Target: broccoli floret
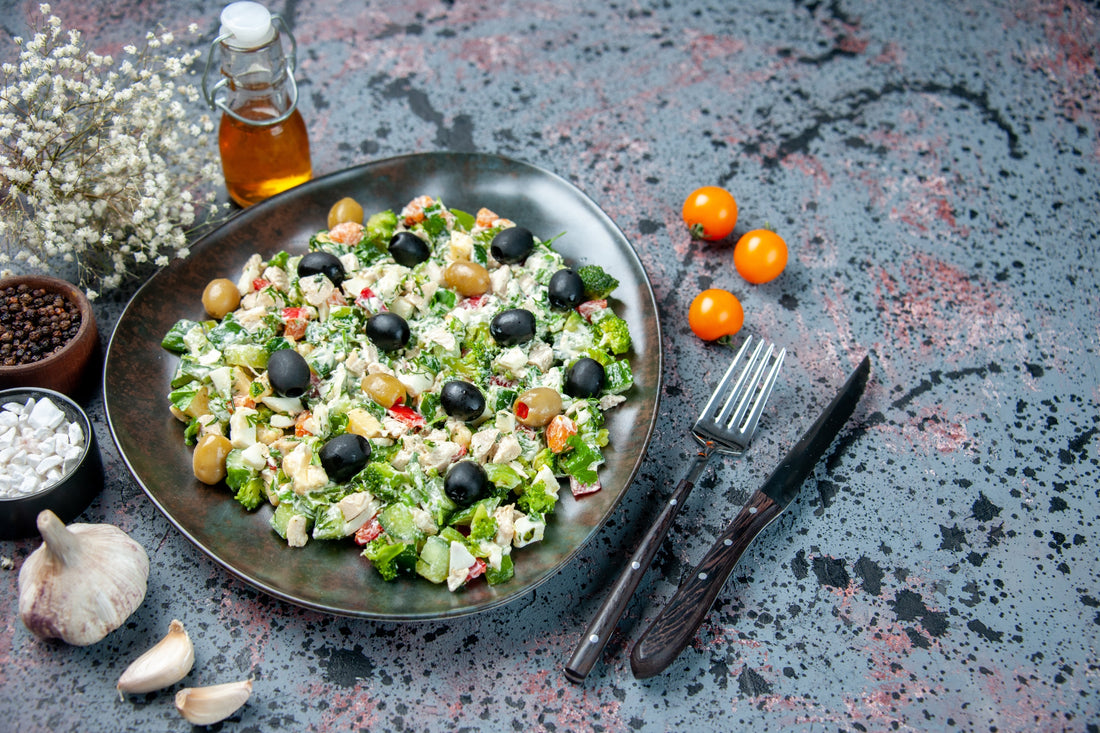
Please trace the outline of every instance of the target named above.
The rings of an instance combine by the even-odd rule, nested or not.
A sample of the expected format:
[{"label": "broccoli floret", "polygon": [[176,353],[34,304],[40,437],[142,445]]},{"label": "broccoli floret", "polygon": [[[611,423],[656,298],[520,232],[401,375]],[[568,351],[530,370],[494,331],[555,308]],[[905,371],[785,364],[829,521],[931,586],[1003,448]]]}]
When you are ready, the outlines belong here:
[{"label": "broccoli floret", "polygon": [[408,558],[402,558],[409,550],[411,544],[403,542],[391,543],[389,539],[383,536],[376,539],[366,545],[362,553],[363,557],[369,560],[384,580],[389,581],[394,579],[407,563]]},{"label": "broccoli floret", "polygon": [[397,227],[397,216],[391,209],[370,215],[365,226],[365,239],[376,248],[380,250],[385,250]]},{"label": "broccoli floret", "polygon": [[411,483],[411,478],[406,474],[399,471],[386,461],[371,461],[356,478],[357,481],[362,481],[366,489],[372,493],[384,499],[390,499],[394,497],[398,489]]},{"label": "broccoli floret", "polygon": [[495,537],[498,529],[496,520],[493,516],[487,515],[475,516],[470,526],[470,532],[469,539],[474,540],[491,539]]},{"label": "broccoli floret", "polygon": [[226,461],[227,476],[225,480],[228,488],[235,491],[235,499],[248,510],[253,510],[261,504],[264,498],[263,494],[264,482],[258,475],[257,471],[249,466],[244,458],[243,452],[239,449],[229,451]]},{"label": "broccoli floret", "polygon": [[536,482],[526,486],[516,502],[520,508],[528,514],[543,516],[552,512],[556,504],[557,497],[549,492],[541,482]]},{"label": "broccoli floret", "polygon": [[595,326],[599,336],[599,346],[608,350],[617,355],[625,354],[630,348],[632,341],[626,321],[614,315],[610,315],[599,321]]},{"label": "broccoli floret", "polygon": [[577,272],[584,284],[585,294],[589,299],[596,300],[604,299],[619,285],[619,281],[611,276],[598,265],[586,265],[579,268]]},{"label": "broccoli floret", "polygon": [[234,498],[238,502],[245,508],[250,511],[256,509],[264,500],[264,483],[262,479],[257,476],[250,479],[240,486],[237,491]]}]

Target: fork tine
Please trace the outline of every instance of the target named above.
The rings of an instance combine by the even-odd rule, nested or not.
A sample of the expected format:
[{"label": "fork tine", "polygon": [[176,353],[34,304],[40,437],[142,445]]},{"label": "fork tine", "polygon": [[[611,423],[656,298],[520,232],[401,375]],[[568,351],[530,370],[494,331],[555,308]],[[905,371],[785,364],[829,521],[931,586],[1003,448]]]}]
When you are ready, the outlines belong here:
[{"label": "fork tine", "polygon": [[761,386],[751,410],[748,415],[741,431],[746,436],[752,436],[776,381],[777,377],[786,354],[786,348],[779,350]]},{"label": "fork tine", "polygon": [[[698,420],[703,420],[713,414],[717,404],[727,393],[727,388],[735,375],[742,358],[748,350],[753,340],[751,335],[747,335],[743,343],[715,389],[700,413]],[[729,393],[736,394],[738,390],[736,388]]]},{"label": "fork tine", "polygon": [[763,372],[774,349],[774,344],[769,344],[761,357],[760,352],[764,345],[763,340],[757,347],[750,361],[746,366],[734,391],[729,397],[721,412],[715,418],[715,422],[727,429],[739,430],[741,423],[760,382]]}]

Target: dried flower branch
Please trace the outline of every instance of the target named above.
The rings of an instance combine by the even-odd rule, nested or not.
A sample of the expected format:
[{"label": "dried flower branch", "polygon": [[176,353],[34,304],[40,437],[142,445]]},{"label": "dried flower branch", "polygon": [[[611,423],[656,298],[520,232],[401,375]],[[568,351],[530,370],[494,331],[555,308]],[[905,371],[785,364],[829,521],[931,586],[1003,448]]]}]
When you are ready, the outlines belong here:
[{"label": "dried flower branch", "polygon": [[171,256],[186,257],[190,235],[221,211],[216,201],[222,178],[211,134],[215,126],[208,115],[188,112],[201,100],[197,88],[184,80],[201,51],[195,50],[169,56],[166,50],[175,40],[172,33],[148,34],[142,47],[126,46],[121,63],[86,48],[77,30],[63,31],[60,21],[46,4],[38,6],[45,20],[35,24],[31,40],[13,39],[20,48],[19,63],[0,66],[0,267],[16,263],[39,269],[56,260],[76,263],[81,285],[95,298],[93,287],[112,290],[137,268],[168,265]]}]

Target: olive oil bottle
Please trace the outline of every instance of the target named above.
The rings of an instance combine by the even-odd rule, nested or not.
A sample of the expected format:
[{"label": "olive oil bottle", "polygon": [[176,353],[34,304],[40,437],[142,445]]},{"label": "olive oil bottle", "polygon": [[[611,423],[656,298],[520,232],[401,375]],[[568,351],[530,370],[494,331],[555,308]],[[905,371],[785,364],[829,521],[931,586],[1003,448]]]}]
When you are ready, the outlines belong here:
[{"label": "olive oil bottle", "polygon": [[[297,45],[285,22],[258,3],[245,1],[229,4],[221,13],[221,31],[211,47],[203,80],[204,93],[210,106],[222,112],[218,140],[223,172],[230,197],[241,206],[246,207],[311,179],[312,171],[308,134],[305,123],[297,107],[298,91],[294,76]],[[219,54],[221,79],[210,88],[206,84],[216,50]],[[290,46],[290,54],[284,54],[282,43],[284,35]]]}]

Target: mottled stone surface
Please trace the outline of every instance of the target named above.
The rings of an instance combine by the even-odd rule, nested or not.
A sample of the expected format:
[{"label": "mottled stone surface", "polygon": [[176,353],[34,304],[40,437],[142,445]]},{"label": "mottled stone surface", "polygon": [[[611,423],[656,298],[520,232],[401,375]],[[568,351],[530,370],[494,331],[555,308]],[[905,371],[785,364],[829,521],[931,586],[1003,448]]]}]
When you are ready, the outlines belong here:
[{"label": "mottled stone surface", "polygon": [[[108,485],[81,520],[118,524],[148,548],[152,562],[148,597],[127,625],[92,647],[76,648],[35,640],[17,618],[17,571],[37,542],[0,542],[13,567],[0,572],[0,728],[15,730],[189,730],[173,709],[172,690],[120,701],[113,686],[123,668],[179,617],[195,639],[197,662],[188,685],[255,678],[254,697],[220,729],[310,731],[381,730],[1096,730],[1100,590],[1098,508],[1100,285],[1097,275],[1100,221],[1100,10],[1082,0],[961,0],[953,3],[821,2],[373,2],[291,0],[270,5],[286,14],[301,47],[302,110],[310,128],[316,174],[391,155],[442,149],[499,153],[553,170],[590,195],[623,228],[648,270],[661,309],[665,359],[663,411],[644,466],[623,504],[575,563],[534,593],[504,608],[443,623],[389,624],[322,616],[274,601],[229,576],[172,529],[131,479],[112,442],[98,395],[87,400],[104,453]],[[691,451],[686,430],[732,352],[697,340],[686,326],[687,305],[700,289],[714,286],[734,291],[745,305],[746,330],[787,346],[790,355],[753,447],[743,459],[719,461],[705,474],[599,664],[583,687],[567,684],[560,669],[617,567]],[[855,416],[789,510],[749,549],[693,643],[664,675],[639,683],[630,674],[626,656],[644,624],[867,350],[873,352],[873,379]],[[729,246],[692,244],[680,221],[680,203],[699,184],[722,184],[738,196],[740,233],[767,224],[785,236],[793,254],[786,272],[770,285],[749,286],[733,270]],[[159,22],[176,29],[197,21],[213,37],[218,3],[62,0],[53,9],[105,50],[118,49]],[[0,53],[6,62],[37,3],[4,1]],[[96,306],[105,338],[128,296],[120,294]]]}]

